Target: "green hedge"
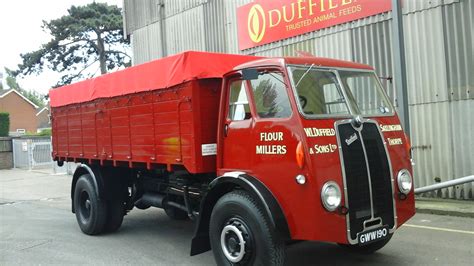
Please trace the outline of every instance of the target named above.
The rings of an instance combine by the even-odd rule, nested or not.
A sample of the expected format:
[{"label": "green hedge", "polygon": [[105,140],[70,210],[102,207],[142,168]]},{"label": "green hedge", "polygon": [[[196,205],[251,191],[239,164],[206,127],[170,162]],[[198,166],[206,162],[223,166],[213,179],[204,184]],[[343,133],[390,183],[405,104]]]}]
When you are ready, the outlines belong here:
[{"label": "green hedge", "polygon": [[42,131],[36,134],[38,136],[51,136],[51,129],[45,129],[41,130]]},{"label": "green hedge", "polygon": [[9,130],[10,122],[9,113],[1,112],[0,113],[0,137],[3,136],[8,136],[9,134]]}]

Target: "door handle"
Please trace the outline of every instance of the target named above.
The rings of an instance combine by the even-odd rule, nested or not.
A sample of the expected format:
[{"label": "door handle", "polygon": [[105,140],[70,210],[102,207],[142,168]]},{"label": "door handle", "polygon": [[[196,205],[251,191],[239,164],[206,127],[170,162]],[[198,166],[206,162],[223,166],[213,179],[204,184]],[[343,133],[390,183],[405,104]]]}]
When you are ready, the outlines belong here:
[{"label": "door handle", "polygon": [[228,133],[228,129],[229,125],[227,124],[225,124],[224,129],[224,137],[227,137]]}]

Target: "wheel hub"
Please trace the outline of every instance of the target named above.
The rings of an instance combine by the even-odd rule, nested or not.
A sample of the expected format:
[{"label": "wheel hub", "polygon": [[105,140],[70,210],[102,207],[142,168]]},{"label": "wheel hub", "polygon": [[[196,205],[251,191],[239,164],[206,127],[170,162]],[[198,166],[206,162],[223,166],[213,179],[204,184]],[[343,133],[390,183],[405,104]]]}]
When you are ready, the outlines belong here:
[{"label": "wheel hub", "polygon": [[232,237],[228,240],[228,244],[230,253],[233,253],[238,252],[238,249],[240,246],[238,241],[240,241],[234,237]]},{"label": "wheel hub", "polygon": [[91,214],[92,204],[89,196],[87,192],[86,191],[82,191],[80,197],[80,202],[79,211],[84,219],[88,219],[89,218]]},{"label": "wheel hub", "polygon": [[91,206],[90,200],[88,198],[85,202],[85,206],[87,210],[90,210]]},{"label": "wheel hub", "polygon": [[246,248],[248,249],[248,245],[250,245],[249,236],[247,229],[239,220],[231,219],[222,230],[221,235],[221,248],[225,256],[230,262],[235,263],[241,262],[244,258],[247,253]]}]

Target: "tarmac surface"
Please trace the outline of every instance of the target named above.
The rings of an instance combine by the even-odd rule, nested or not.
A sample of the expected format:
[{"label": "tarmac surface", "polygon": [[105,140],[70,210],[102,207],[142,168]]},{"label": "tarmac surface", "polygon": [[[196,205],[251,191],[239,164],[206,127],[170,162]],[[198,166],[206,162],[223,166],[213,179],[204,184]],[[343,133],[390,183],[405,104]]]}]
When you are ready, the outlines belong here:
[{"label": "tarmac surface", "polygon": [[[70,209],[70,176],[18,170],[0,170],[0,265],[37,264],[60,264],[149,265],[215,265],[212,253],[208,252],[194,257],[189,256],[190,241],[193,235],[194,225],[191,221],[170,221],[163,211],[157,209],[139,210],[132,210],[125,218],[121,229],[116,233],[92,237],[82,234]],[[388,245],[374,255],[366,256],[350,253],[335,244],[312,242],[301,242],[287,247],[287,265],[444,265],[472,265],[474,250],[474,222],[472,218],[419,213],[397,231]],[[453,201],[447,205],[464,211],[472,206],[472,202],[459,202]],[[430,201],[428,205],[441,205]]]}]

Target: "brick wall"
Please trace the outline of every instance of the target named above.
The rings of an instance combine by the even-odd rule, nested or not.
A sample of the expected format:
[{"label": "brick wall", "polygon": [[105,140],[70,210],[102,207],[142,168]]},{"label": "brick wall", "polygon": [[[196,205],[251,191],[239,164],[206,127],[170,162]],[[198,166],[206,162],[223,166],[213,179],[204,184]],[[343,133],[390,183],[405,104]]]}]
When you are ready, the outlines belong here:
[{"label": "brick wall", "polygon": [[0,169],[9,169],[13,168],[13,153],[11,152],[0,152]]},{"label": "brick wall", "polygon": [[37,129],[37,119],[36,115],[37,111],[35,107],[26,101],[20,96],[16,93],[12,92],[0,99],[0,112],[8,112],[10,115],[10,132],[15,132],[19,129],[24,129],[29,132],[36,133]]}]

